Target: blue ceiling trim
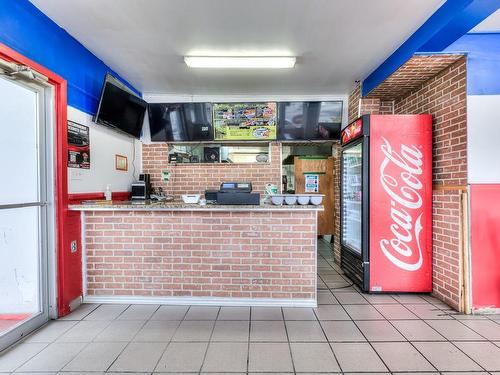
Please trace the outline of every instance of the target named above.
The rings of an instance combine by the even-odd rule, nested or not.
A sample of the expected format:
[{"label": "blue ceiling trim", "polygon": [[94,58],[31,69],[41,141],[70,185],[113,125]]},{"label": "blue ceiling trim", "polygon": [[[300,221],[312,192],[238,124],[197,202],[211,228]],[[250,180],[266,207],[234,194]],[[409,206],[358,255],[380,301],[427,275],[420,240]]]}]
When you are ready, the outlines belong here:
[{"label": "blue ceiling trim", "polygon": [[102,86],[106,73],[110,73],[121,81],[140,96],[140,92],[127,82],[68,33],[27,0],[0,0],[0,42],[4,44],[66,79],[68,88],[67,96],[69,105],[92,115],[96,112]]},{"label": "blue ceiling trim", "polygon": [[467,33],[443,51],[445,53],[455,53],[462,50],[468,51],[467,68],[467,95],[500,95],[500,33]]},{"label": "blue ceiling trim", "polygon": [[466,55],[470,52],[466,51],[459,51],[459,50],[451,52],[446,50],[445,51],[437,52],[415,52],[414,55],[419,56],[425,56],[444,55],[456,54],[459,55]]},{"label": "blue ceiling trim", "polygon": [[454,42],[460,37],[468,32],[486,18],[493,13],[500,7],[500,0],[475,0],[462,11],[455,16],[452,21],[445,25],[441,29],[437,34],[418,49],[418,51],[441,51],[446,48]]},{"label": "blue ceiling trim", "polygon": [[410,58],[416,52],[440,52],[498,9],[499,5],[499,0],[447,0],[434,14],[389,57],[362,82],[362,95],[365,96],[376,87]]},{"label": "blue ceiling trim", "polygon": [[464,35],[495,35],[500,34],[500,31],[489,31],[487,32],[469,32],[466,34]]}]

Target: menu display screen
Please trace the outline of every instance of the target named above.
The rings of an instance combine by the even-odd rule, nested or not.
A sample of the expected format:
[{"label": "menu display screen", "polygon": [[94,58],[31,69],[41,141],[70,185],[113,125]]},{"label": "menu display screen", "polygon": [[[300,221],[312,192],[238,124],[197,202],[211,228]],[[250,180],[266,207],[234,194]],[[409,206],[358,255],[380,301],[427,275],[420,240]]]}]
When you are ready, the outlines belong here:
[{"label": "menu display screen", "polygon": [[278,139],[285,141],[316,140],[335,140],[339,139],[342,119],[342,101],[323,102],[282,102],[278,103],[279,120],[278,131]]},{"label": "menu display screen", "polygon": [[214,139],[222,141],[227,140],[231,141],[242,140],[258,140],[267,141],[276,139],[276,102],[267,102],[265,103],[217,103],[213,105],[213,122],[215,131],[215,135]]},{"label": "menu display screen", "polygon": [[151,103],[148,109],[151,141],[170,142],[209,141],[213,140],[213,133],[211,117],[212,115],[212,108],[210,103]]}]

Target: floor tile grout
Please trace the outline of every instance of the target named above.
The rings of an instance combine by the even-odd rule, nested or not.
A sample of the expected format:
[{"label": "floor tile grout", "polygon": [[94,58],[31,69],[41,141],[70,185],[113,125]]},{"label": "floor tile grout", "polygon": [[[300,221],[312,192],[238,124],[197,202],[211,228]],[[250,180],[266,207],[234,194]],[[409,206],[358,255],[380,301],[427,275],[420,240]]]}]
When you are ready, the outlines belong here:
[{"label": "floor tile grout", "polygon": [[[148,318],[141,326],[120,352],[107,368],[105,371],[108,371],[118,359],[120,357],[133,341],[134,339],[140,331],[146,324],[149,320]],[[125,311],[129,309],[133,305],[129,305],[122,313],[117,316],[117,318],[122,315]],[[154,311],[156,312],[160,307],[159,305],[158,308]],[[117,322],[117,319],[113,320]],[[150,317],[153,315],[152,313]]]},{"label": "floor tile grout", "polygon": [[[214,329],[215,331],[215,326],[216,322],[221,310],[221,307],[219,307],[219,308],[216,315],[216,319],[214,321],[214,325],[213,323],[212,328],[209,339],[207,343],[207,348],[206,346],[205,352],[200,368],[200,372],[201,372],[205,363],[208,351],[210,346],[210,342],[213,335]],[[188,311],[190,310],[192,306],[191,306]],[[248,356],[248,353],[247,354]]]},{"label": "floor tile grout", "polygon": [[290,341],[287,327],[284,313],[283,308],[279,308],[281,309],[281,311],[285,332],[287,339],[288,347],[291,361],[293,372],[296,373],[296,369],[293,356],[292,349]]},{"label": "floor tile grout", "polygon": [[[294,344],[327,344],[334,359],[342,372],[341,363],[334,349],[335,345],[347,343],[367,344],[386,368],[390,372],[388,364],[377,350],[375,344],[385,343],[397,345],[407,343],[435,369],[430,372],[439,373],[435,364],[414,344],[431,343],[439,343],[448,345],[483,370],[469,371],[477,373],[488,371],[459,345],[463,343],[486,343],[500,349],[500,340],[491,340],[479,332],[479,328],[464,323],[468,321],[491,322],[498,325],[500,322],[489,317],[482,319],[458,319],[461,315],[445,307],[430,295],[387,294],[391,302],[378,301],[370,295],[363,295],[355,285],[346,279],[329,253],[325,255],[324,244],[318,246],[318,278],[317,297],[324,298],[325,303],[318,303],[318,307],[311,309],[313,319],[299,319],[303,316],[291,316],[288,320],[284,309],[280,307],[281,320],[272,320],[265,317],[258,319],[254,314],[256,307],[248,307],[248,319],[238,319],[239,315],[229,315],[227,319],[221,319],[225,308],[217,305],[217,312],[213,318],[205,320],[190,320],[189,313],[202,306],[187,306],[181,317],[174,315],[175,319],[153,319],[163,306],[177,306],[175,305],[159,305],[151,312],[145,310],[142,320],[138,312],[138,319],[119,319],[132,310],[134,305],[127,305],[117,314],[113,314],[110,320],[98,320],[100,308],[113,305],[97,304],[77,320],[63,319],[50,323],[67,322],[76,323],[42,343],[44,347],[17,366],[16,371],[55,343],[68,343],[59,339],[82,322],[106,322],[98,332],[86,342],[67,342],[83,344],[81,348],[62,365],[61,371],[93,343],[122,343],[124,346],[105,371],[112,374],[112,367],[133,343],[137,345],[151,343],[165,346],[154,365],[152,373],[156,373],[161,360],[172,343],[206,343],[200,368],[190,374],[211,373],[203,371],[212,344],[231,343],[246,344],[246,372],[240,372],[248,374],[251,370],[250,355],[252,344],[287,344],[293,372],[297,373],[296,360],[293,354]],[[175,328],[170,333],[170,339],[163,341],[134,341],[145,328],[148,322],[176,322]],[[96,341],[99,336],[115,322],[142,322],[132,336],[123,341],[112,340]],[[351,322],[365,341],[329,338],[324,327],[329,322]],[[283,325],[285,336],[284,340],[253,340],[252,333],[256,322],[275,322],[279,326]],[[239,322],[249,325],[245,340],[232,338],[240,336],[230,336],[229,340],[217,339],[214,335],[219,322]],[[176,335],[182,325],[188,322],[204,322],[211,326],[210,333],[205,339],[184,340]],[[365,327],[370,322],[384,322],[402,337],[398,340],[370,339],[360,327]],[[397,322],[401,321],[418,322],[427,326],[435,335],[439,335],[441,339],[411,339]],[[458,322],[457,326],[474,333],[478,338],[455,340],[449,338],[433,327],[439,322]],[[295,336],[290,327],[304,327],[309,323],[316,330],[316,323],[321,331],[321,338],[317,341],[315,336]],[[338,310],[346,314],[346,319],[336,316],[321,320],[317,310],[327,306],[338,306]],[[409,315],[405,318],[390,318],[387,311],[383,310],[382,306],[398,306]],[[363,305],[379,314],[376,319],[369,316],[357,316]],[[337,281],[339,277],[351,284],[338,288],[331,288]],[[87,319],[92,313],[96,319]],[[28,337],[44,330],[41,328]],[[18,346],[26,344],[26,338]],[[322,374],[317,370],[312,373]],[[305,324],[290,324],[300,322]]]}]

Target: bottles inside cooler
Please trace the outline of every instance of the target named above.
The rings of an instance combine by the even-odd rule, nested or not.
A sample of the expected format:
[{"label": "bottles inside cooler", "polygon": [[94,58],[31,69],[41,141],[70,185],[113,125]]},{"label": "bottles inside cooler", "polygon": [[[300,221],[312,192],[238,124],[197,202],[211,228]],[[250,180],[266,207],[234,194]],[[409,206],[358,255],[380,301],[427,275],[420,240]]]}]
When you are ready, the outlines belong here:
[{"label": "bottles inside cooler", "polygon": [[343,155],[343,167],[342,186],[342,209],[343,213],[342,234],[342,244],[361,255],[362,223],[361,219],[362,207],[362,142],[344,149]]}]

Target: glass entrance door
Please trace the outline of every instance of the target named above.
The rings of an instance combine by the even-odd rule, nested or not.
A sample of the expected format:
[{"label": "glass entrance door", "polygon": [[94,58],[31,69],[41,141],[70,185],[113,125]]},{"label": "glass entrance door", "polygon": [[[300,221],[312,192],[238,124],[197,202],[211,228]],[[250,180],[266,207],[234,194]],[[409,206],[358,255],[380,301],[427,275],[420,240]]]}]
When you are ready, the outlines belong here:
[{"label": "glass entrance door", "polygon": [[2,176],[0,186],[0,351],[48,320],[47,246],[48,242],[47,222],[48,218],[47,208],[48,194],[46,141],[45,100],[44,88],[33,83],[15,80],[0,75],[0,114],[1,118],[0,155],[0,172]]}]

